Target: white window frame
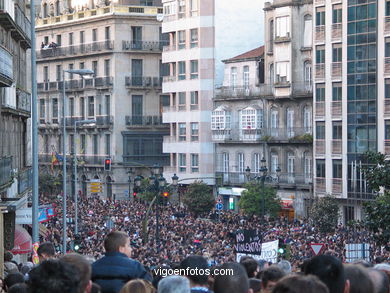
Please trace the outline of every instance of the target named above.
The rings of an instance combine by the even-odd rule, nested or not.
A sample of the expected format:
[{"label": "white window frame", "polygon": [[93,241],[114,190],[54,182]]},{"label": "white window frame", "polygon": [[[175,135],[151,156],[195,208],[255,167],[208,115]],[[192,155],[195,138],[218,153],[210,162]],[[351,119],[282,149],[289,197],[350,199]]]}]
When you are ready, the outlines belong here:
[{"label": "white window frame", "polygon": [[311,107],[307,106],[304,107],[303,116],[303,120],[304,132],[307,133],[311,134],[312,132],[312,111]]},{"label": "white window frame", "polygon": [[178,95],[178,110],[181,111],[185,111],[186,109],[186,92],[179,92]]},{"label": "white window frame", "polygon": [[199,154],[191,154],[191,171],[192,173],[196,173],[199,172]]},{"label": "white window frame", "polygon": [[191,98],[190,105],[190,110],[197,110],[199,107],[199,98],[198,91],[191,91],[191,95],[190,100]]},{"label": "white window frame", "polygon": [[192,122],[191,125],[191,141],[199,141],[199,123],[197,122]]},{"label": "white window frame", "polygon": [[276,62],[276,83],[287,83],[290,81],[289,68],[290,62],[288,61],[283,61],[279,62]]},{"label": "white window frame", "polygon": [[237,86],[237,67],[231,67],[230,72],[230,85],[233,90],[235,90]]},{"label": "white window frame", "polygon": [[186,123],[178,123],[178,129],[179,141],[186,141]]},{"label": "white window frame", "polygon": [[249,65],[248,67],[247,65],[243,67],[243,85],[245,89],[249,89]]},{"label": "white window frame", "polygon": [[198,28],[194,28],[196,29],[191,29],[190,32],[190,48],[197,48],[198,46],[198,36],[199,38],[198,32]]},{"label": "white window frame", "polygon": [[277,153],[271,153],[270,160],[270,168],[271,174],[276,174],[276,171],[279,165],[279,157]]},{"label": "white window frame", "polygon": [[182,31],[178,31],[178,48],[179,50],[186,49],[186,31],[184,30],[180,30]]},{"label": "white window frame", "polygon": [[179,61],[178,64],[178,79],[181,80],[185,80],[186,78],[186,62],[184,61]]},{"label": "white window frame", "polygon": [[276,17],[276,38],[290,37],[290,16],[286,15],[288,16],[284,16]]},{"label": "white window frame", "polygon": [[237,154],[237,164],[238,170],[236,170],[240,173],[244,173],[245,167],[245,158],[244,153],[241,153],[241,152]]},{"label": "white window frame", "polygon": [[179,153],[179,158],[178,162],[179,168],[179,172],[186,172],[186,154],[184,153]]},{"label": "white window frame", "polygon": [[312,171],[313,165],[312,157],[306,152],[305,154],[304,152],[304,173],[305,183],[311,183],[312,181],[312,175],[313,169]]},{"label": "white window frame", "polygon": [[289,138],[293,137],[294,135],[294,109],[290,108],[288,108],[286,112],[286,122],[287,134]]},{"label": "white window frame", "polygon": [[191,60],[190,63],[190,79],[198,79],[198,60]]},{"label": "white window frame", "polygon": [[220,109],[217,109],[212,112],[211,127],[212,130],[219,130],[230,129],[231,125],[230,124],[231,118],[230,113]]},{"label": "white window frame", "polygon": [[295,181],[295,175],[294,177],[295,171],[295,156],[292,152],[288,152],[287,157],[287,164],[288,182],[290,183],[294,183]]},{"label": "white window frame", "polygon": [[229,173],[230,168],[230,164],[229,153],[225,152],[223,153],[222,154],[222,162],[223,160],[222,171],[225,173]]},{"label": "white window frame", "polygon": [[253,158],[253,169],[252,173],[258,174],[261,167],[261,154],[259,153],[254,153]]},{"label": "white window frame", "polygon": [[248,107],[246,108],[241,110],[240,113],[240,128],[243,129],[258,129],[262,128],[262,110],[256,109],[252,107]]}]

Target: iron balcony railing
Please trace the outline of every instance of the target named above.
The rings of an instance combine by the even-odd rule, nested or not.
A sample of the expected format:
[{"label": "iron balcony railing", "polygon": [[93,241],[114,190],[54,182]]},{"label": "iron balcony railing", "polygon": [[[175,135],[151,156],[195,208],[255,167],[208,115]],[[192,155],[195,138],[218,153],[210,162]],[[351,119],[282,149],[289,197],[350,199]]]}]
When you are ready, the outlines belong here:
[{"label": "iron balcony railing", "polygon": [[122,49],[126,51],[126,50],[133,51],[145,51],[160,52],[162,51],[164,46],[168,45],[170,43],[167,41],[149,41],[137,40],[133,40],[131,41],[122,41]]},{"label": "iron balcony railing", "polygon": [[[94,117],[88,117],[88,119],[94,120],[97,122],[89,124],[78,125],[78,127],[93,127],[98,126],[96,127],[107,126],[112,125],[113,121],[113,116],[111,115],[97,115]],[[72,117],[66,117],[65,122],[66,122],[66,126],[69,127],[74,128],[75,122],[85,120],[85,117],[78,116],[74,116]],[[63,125],[63,118],[61,118],[61,125]]]},{"label": "iron balcony railing", "polygon": [[11,83],[12,83],[13,77],[13,55],[5,49],[2,47],[0,47],[0,77],[5,79]]},{"label": "iron balcony railing", "polygon": [[111,51],[114,49],[114,40],[106,40],[104,41],[98,41],[89,43],[85,43],[76,45],[65,46],[45,47],[48,45],[44,45],[44,47],[36,51],[37,59],[72,56],[82,54],[90,54]]},{"label": "iron balcony railing", "polygon": [[17,176],[18,180],[18,194],[20,194],[26,191],[27,190],[32,188],[32,181],[33,179],[32,168],[29,168],[19,172]]},{"label": "iron balcony railing", "polygon": [[[109,76],[103,77],[89,78],[83,79],[78,79],[66,80],[65,85],[67,90],[88,89],[92,89],[96,87],[112,87],[114,81],[113,77]],[[58,81],[52,82],[46,81],[48,82],[43,82],[37,83],[37,89],[39,92],[54,91],[63,91],[63,81]]]},{"label": "iron balcony railing", "polygon": [[[78,165],[80,166],[89,165],[104,165],[104,162],[108,155],[103,155],[81,154],[77,154]],[[51,163],[52,161],[52,154],[46,153],[40,153],[38,157],[39,157],[39,162],[42,163]],[[67,165],[70,165],[73,161],[73,155],[68,152],[67,153]],[[62,156],[63,154],[62,152],[58,153]],[[60,161],[59,164],[63,164]]]},{"label": "iron balcony railing", "polygon": [[18,5],[15,5],[15,21],[17,25],[21,30],[23,34],[23,36],[22,37],[28,41],[30,44],[31,40],[31,23],[22,10]]},{"label": "iron balcony railing", "polygon": [[126,87],[149,87],[147,88],[154,87],[161,87],[162,85],[162,77],[155,77],[135,76],[126,76],[125,79],[125,83]]},{"label": "iron balcony railing", "polygon": [[127,126],[150,126],[163,125],[162,118],[162,116],[148,116],[140,115],[136,115],[134,116],[126,116],[125,118],[125,122]]},{"label": "iron balcony railing", "polygon": [[0,187],[5,184],[10,182],[12,179],[12,157],[3,157],[1,158],[0,159]]},{"label": "iron balcony railing", "polygon": [[27,92],[20,89],[17,89],[16,94],[16,101],[17,109],[20,110],[25,111],[30,113],[31,111],[31,94]]},{"label": "iron balcony railing", "polygon": [[[305,185],[309,187],[313,181],[312,174],[308,173],[304,174],[300,174],[293,172],[291,173],[280,173],[279,175],[276,173],[267,174],[265,179],[265,183],[273,185],[277,187],[288,186]],[[230,172],[216,171],[216,177],[223,177],[223,184],[244,184],[250,181],[257,180],[261,181],[261,177],[260,173],[250,173],[249,179],[244,172]]]},{"label": "iron balcony railing", "polygon": [[159,154],[153,155],[147,154],[149,155],[123,155],[123,164],[127,166],[135,165],[138,166],[141,164],[147,166],[152,166],[156,164],[157,164],[161,166],[165,166],[169,165],[169,154]]}]

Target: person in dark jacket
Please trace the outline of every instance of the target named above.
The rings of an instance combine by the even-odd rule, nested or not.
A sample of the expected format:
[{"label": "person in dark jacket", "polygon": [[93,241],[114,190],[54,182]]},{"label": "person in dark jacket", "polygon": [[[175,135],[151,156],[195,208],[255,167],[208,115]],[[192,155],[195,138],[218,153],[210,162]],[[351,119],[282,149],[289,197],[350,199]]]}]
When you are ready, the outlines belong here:
[{"label": "person in dark jacket", "polygon": [[92,264],[92,281],[100,285],[102,289],[102,293],[118,293],[125,284],[130,280],[139,278],[152,281],[152,277],[138,261],[131,259],[132,250],[130,246],[130,239],[126,233],[118,231],[113,231],[108,234],[104,241],[104,247],[106,252],[104,257],[103,257]]}]

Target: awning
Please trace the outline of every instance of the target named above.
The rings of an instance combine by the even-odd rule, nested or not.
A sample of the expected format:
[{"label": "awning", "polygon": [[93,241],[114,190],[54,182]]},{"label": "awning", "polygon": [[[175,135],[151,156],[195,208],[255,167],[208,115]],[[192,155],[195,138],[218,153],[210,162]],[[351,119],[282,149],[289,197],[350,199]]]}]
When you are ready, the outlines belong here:
[{"label": "awning", "polygon": [[14,254],[24,254],[31,253],[32,251],[32,239],[30,235],[26,229],[19,225],[15,225],[14,247],[11,252]]}]

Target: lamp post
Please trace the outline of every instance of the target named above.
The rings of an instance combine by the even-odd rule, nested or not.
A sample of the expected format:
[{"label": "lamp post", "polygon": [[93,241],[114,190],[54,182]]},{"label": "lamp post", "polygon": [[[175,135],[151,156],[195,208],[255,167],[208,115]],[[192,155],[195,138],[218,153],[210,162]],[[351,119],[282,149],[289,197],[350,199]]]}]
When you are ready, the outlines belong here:
[{"label": "lamp post", "polygon": [[129,196],[128,200],[130,200],[131,196],[131,175],[133,172],[133,170],[131,166],[127,172],[128,176],[128,185],[129,183],[128,188],[129,188],[128,191],[128,198]]},{"label": "lamp post", "polygon": [[[245,170],[245,174],[247,178],[248,181],[251,181],[253,179],[260,180],[261,184],[261,188],[263,192],[264,190],[265,180],[271,177],[272,176],[267,175],[268,170],[266,166],[266,159],[263,157],[261,160],[261,166],[259,170],[260,172],[260,176],[257,176],[251,179],[250,176],[251,169],[250,169],[248,165],[247,168]],[[265,213],[265,198],[266,197],[262,196],[261,201],[262,217],[264,217]],[[279,166],[278,166],[276,170],[278,181],[279,183],[279,177],[281,170]]]},{"label": "lamp post", "polygon": [[67,205],[66,201],[67,201],[66,178],[66,123],[66,92],[65,75],[66,71],[67,73],[80,75],[81,77],[87,75],[93,75],[94,71],[86,69],[82,69],[76,70],[63,70],[62,74],[63,86],[63,124],[63,181],[63,245],[62,250],[63,254],[66,254],[67,242],[67,224],[66,220],[67,212]]},{"label": "lamp post", "polygon": [[74,137],[73,142],[74,162],[74,191],[75,211],[75,235],[79,234],[78,233],[78,201],[77,182],[77,154],[76,145],[75,140],[76,142],[76,137],[77,125],[80,124],[89,124],[96,123],[96,120],[78,120],[80,121],[75,121],[74,126]]}]

